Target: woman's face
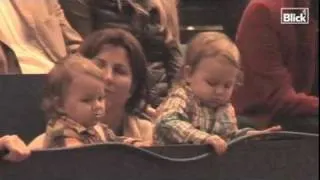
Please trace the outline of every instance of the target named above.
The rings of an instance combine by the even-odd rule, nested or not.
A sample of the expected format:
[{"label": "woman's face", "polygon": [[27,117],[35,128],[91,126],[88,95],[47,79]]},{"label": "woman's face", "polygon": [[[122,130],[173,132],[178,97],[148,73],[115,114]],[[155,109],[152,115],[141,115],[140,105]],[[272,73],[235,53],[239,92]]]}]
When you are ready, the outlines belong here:
[{"label": "woman's face", "polygon": [[98,67],[99,67],[103,70],[103,74],[106,87],[106,96],[111,107],[120,107],[124,108],[125,105],[128,99],[131,95],[132,79],[132,73],[131,68],[129,62],[129,58],[125,49],[119,46],[106,45],[98,54],[94,59],[94,61]]}]

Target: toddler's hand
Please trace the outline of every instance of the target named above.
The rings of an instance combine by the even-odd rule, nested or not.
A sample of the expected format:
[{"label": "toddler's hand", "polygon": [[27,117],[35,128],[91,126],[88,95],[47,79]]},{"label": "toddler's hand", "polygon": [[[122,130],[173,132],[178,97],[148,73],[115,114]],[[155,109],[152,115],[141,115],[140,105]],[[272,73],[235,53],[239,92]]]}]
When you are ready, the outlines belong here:
[{"label": "toddler's hand", "polygon": [[30,155],[31,151],[19,137],[15,135],[6,135],[8,136],[1,137],[0,140],[0,149],[7,149],[9,152],[10,153],[3,157],[3,159],[10,161],[15,162],[21,161],[25,159]]},{"label": "toddler's hand", "polygon": [[123,143],[125,144],[129,144],[132,145],[136,142],[141,140],[139,140],[134,138],[128,137],[124,137]]},{"label": "toddler's hand", "polygon": [[132,145],[135,147],[148,147],[152,146],[152,142],[150,141],[135,141]]},{"label": "toddler's hand", "polygon": [[282,127],[280,126],[273,126],[264,130],[252,130],[248,131],[246,135],[258,135],[267,133],[281,131],[282,129]]},{"label": "toddler's hand", "polygon": [[142,141],[144,140],[128,137],[123,141],[123,143],[131,145],[135,147],[148,147],[152,145],[152,142],[150,141]]},{"label": "toddler's hand", "polygon": [[208,137],[206,140],[206,144],[208,144],[212,146],[215,150],[218,155],[221,155],[226,152],[227,148],[227,144],[225,140],[224,140],[220,137],[216,135],[215,135]]}]

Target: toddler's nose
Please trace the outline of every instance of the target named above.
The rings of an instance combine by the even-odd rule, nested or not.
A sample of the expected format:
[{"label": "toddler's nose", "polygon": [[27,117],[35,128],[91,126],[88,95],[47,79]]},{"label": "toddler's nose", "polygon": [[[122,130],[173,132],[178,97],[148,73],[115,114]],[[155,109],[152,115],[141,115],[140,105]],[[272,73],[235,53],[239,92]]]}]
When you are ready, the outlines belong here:
[{"label": "toddler's nose", "polygon": [[105,111],[105,104],[104,100],[96,100],[94,103],[92,108],[95,113],[97,114],[101,114],[103,113],[104,115]]},{"label": "toddler's nose", "polygon": [[215,92],[216,94],[220,94],[224,93],[225,89],[221,86],[222,87],[218,86],[215,88]]}]

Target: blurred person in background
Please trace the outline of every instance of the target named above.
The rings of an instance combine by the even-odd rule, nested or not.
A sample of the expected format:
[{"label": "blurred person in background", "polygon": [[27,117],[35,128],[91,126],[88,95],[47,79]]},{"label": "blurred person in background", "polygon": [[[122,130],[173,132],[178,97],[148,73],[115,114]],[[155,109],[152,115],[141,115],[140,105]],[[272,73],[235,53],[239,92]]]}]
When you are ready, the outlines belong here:
[{"label": "blurred person in background", "polygon": [[[237,32],[236,41],[241,53],[244,76],[244,84],[234,93],[233,100],[235,107],[239,114],[249,117],[257,128],[264,128],[273,124],[280,124],[284,130],[298,131],[318,133],[319,127],[318,111],[319,106],[318,89],[318,17],[318,0],[279,0],[275,1],[265,0],[252,0],[249,4],[244,12]],[[309,24],[281,24],[281,8],[285,7],[298,7],[309,8],[310,11]]]},{"label": "blurred person in background", "polygon": [[0,0],[0,39],[1,43],[0,52],[0,74],[45,74],[49,72],[53,66],[67,55],[76,51],[82,40],[80,36],[69,24],[65,18],[64,14],[57,0]]}]

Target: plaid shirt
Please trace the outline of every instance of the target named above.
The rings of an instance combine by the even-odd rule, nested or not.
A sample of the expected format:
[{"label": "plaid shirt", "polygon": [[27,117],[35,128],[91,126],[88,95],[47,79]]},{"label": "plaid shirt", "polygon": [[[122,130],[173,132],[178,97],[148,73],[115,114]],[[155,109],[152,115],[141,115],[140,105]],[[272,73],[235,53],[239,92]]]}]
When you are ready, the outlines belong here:
[{"label": "plaid shirt", "polygon": [[244,135],[252,128],[247,128],[239,130],[237,126],[237,120],[233,106],[229,103],[223,106],[214,109],[206,106],[200,102],[200,101],[193,93],[189,86],[185,85],[177,85],[169,94],[167,99],[158,107],[157,112],[159,113],[156,119],[156,124],[154,137],[158,144],[164,144],[186,143],[199,144],[203,144],[205,139],[212,135],[217,135],[227,141],[239,136]]},{"label": "plaid shirt", "polygon": [[72,138],[76,139],[82,143],[85,144],[93,144],[109,142],[115,142],[122,143],[128,138],[126,137],[120,136],[116,136],[111,129],[109,129],[107,125],[100,123],[99,124],[101,127],[103,131],[106,140],[105,142],[102,138],[94,128],[95,127],[89,128],[87,128],[83,126],[77,122],[67,117],[63,116],[56,120],[50,120],[47,125],[46,132],[46,142],[47,148],[60,147],[65,147],[65,139],[68,138]]}]

